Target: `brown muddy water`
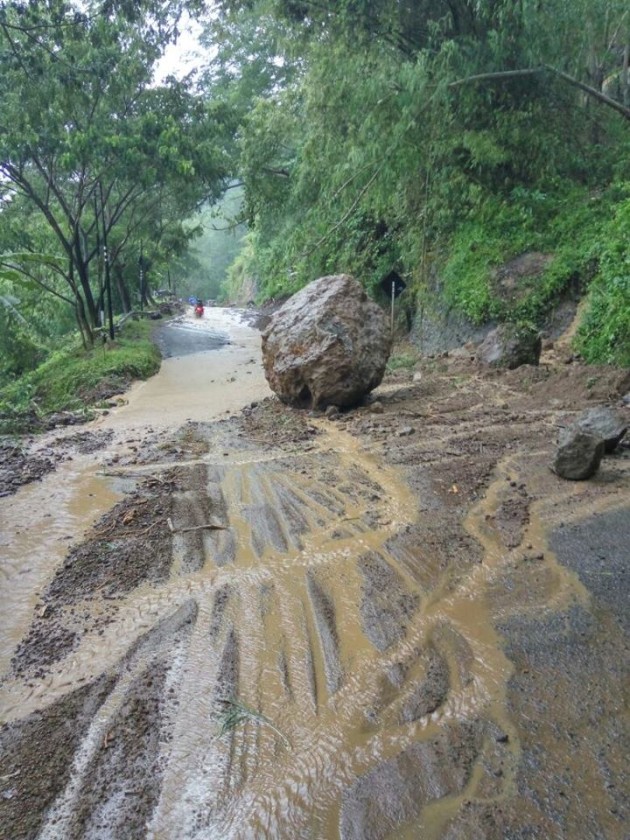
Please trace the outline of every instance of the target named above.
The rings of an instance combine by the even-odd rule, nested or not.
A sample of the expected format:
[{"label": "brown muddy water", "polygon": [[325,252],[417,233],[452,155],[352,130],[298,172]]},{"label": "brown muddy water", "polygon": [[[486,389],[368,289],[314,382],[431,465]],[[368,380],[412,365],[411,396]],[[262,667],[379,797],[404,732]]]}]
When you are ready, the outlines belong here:
[{"label": "brown muddy water", "polygon": [[[550,529],[579,518],[585,507],[608,514],[624,502],[619,477],[592,491],[573,485],[556,486],[547,471],[535,470],[540,448],[524,454],[500,447],[491,460],[481,444],[453,476],[448,458],[491,422],[465,414],[477,405],[479,382],[461,386],[426,454],[408,431],[384,459],[381,445],[358,435],[352,420],[338,424],[275,408],[269,400],[235,418],[231,413],[268,395],[258,356],[259,335],[220,310],[210,310],[214,328],[231,335],[232,344],[213,352],[165,360],[159,376],[131,390],[126,404],[91,426],[104,443],[96,455],[76,453],[42,481],[0,501],[3,518],[3,594],[1,707],[15,763],[0,765],[4,804],[16,837],[206,840],[217,838],[500,838],[510,834],[468,817],[476,808],[495,815],[522,793],[523,732],[511,691],[516,671],[496,628],[501,621],[588,607],[590,595],[578,576],[559,563],[547,543]],[[416,464],[438,452],[446,459],[428,483]],[[602,815],[603,837],[615,837],[619,822]],[[487,471],[483,494],[465,489]],[[367,421],[369,434],[379,436],[378,418]],[[522,584],[520,574],[534,565],[536,575]],[[486,400],[506,398],[491,384]],[[449,426],[456,404],[463,416]],[[83,536],[117,502],[112,514]],[[627,486],[626,462],[617,467]],[[390,385],[381,398],[397,398]]]},{"label": "brown muddy water", "polygon": [[[178,427],[187,421],[209,421],[238,410],[249,401],[264,398],[270,394],[260,363],[260,337],[257,331],[247,326],[237,310],[216,308],[206,310],[203,323],[187,315],[171,328],[176,338],[164,343],[164,349],[183,346],[177,339],[178,329],[186,337],[204,333],[216,336],[218,350],[184,354],[164,359],[159,374],[144,382],[136,383],[114,411],[84,427],[95,436],[112,431],[116,434],[93,454],[74,453],[41,482],[24,486],[15,496],[0,499],[0,581],[3,597],[3,608],[0,614],[0,674],[5,673],[17,643],[25,634],[36,599],[73,542],[122,496],[122,488],[128,489],[129,484],[103,475],[104,463],[117,455],[140,447],[148,430]],[[37,449],[43,450],[65,436],[55,432],[42,437]]]}]

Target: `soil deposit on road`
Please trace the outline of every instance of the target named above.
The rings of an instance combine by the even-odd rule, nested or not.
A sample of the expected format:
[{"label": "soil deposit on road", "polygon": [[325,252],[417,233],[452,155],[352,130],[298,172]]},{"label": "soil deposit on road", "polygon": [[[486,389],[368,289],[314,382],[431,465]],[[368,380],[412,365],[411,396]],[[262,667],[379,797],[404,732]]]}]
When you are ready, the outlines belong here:
[{"label": "soil deposit on road", "polygon": [[619,371],[558,364],[549,356],[540,367],[482,374],[463,352],[390,374],[369,404],[331,419],[288,408],[269,397],[223,420],[155,431],[122,458],[108,451],[107,470],[127,477],[118,503],[65,553],[41,588],[3,680],[0,768],[0,835],[13,838],[345,838],[447,838],[451,840],[522,838],[623,838],[628,751],[623,666],[628,644],[627,587],[630,552],[630,448],[626,443],[605,458],[597,477],[586,483],[563,482],[549,468],[558,430],[587,405],[617,403],[624,386]]}]

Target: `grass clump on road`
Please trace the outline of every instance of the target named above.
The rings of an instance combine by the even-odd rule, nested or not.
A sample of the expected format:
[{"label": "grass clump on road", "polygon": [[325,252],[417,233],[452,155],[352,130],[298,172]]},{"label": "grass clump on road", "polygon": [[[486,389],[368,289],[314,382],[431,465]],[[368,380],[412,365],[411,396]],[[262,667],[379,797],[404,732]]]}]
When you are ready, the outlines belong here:
[{"label": "grass clump on road", "polygon": [[146,322],[133,322],[126,325],[123,332],[114,342],[98,345],[86,351],[75,340],[56,351],[38,367],[0,389],[0,433],[14,433],[36,428],[42,424],[47,415],[63,411],[86,411],[115,394],[124,391],[134,379],[145,379],[157,372],[160,366],[160,354],[150,338],[152,325]]},{"label": "grass clump on road", "polygon": [[289,742],[286,736],[264,715],[233,699],[226,699],[222,701],[223,708],[218,717],[220,728],[218,735],[219,738],[232,731],[242,724],[249,722],[253,722],[259,725],[265,725],[281,738],[285,745],[289,746]]}]

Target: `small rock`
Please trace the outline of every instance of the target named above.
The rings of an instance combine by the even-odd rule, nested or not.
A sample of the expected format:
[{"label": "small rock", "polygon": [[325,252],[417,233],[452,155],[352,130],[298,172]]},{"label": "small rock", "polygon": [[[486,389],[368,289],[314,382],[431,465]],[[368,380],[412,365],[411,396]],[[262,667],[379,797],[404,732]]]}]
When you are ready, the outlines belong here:
[{"label": "small rock", "polygon": [[417,371],[413,373],[412,381],[416,383],[421,382],[422,378],[422,373],[421,371]]},{"label": "small rock", "polygon": [[605,442],[601,437],[583,431],[575,426],[562,430],[552,468],[555,473],[561,477],[570,480],[585,480],[593,476],[598,469],[605,450]]},{"label": "small rock", "polygon": [[385,411],[382,404],[380,401],[376,401],[371,403],[369,407],[370,412],[376,414],[381,414]]},{"label": "small rock", "polygon": [[409,427],[404,427],[399,430],[398,429],[397,435],[398,437],[402,437],[409,436],[413,434],[414,434],[415,430],[413,427],[407,426]]},{"label": "small rock", "polygon": [[583,431],[598,436],[604,440],[606,452],[612,452],[620,442],[627,430],[628,424],[620,413],[606,406],[598,406],[585,410],[577,419],[575,425]]},{"label": "small rock", "polygon": [[337,406],[333,405],[329,405],[325,411],[325,416],[330,420],[335,420],[340,416],[340,412]]}]

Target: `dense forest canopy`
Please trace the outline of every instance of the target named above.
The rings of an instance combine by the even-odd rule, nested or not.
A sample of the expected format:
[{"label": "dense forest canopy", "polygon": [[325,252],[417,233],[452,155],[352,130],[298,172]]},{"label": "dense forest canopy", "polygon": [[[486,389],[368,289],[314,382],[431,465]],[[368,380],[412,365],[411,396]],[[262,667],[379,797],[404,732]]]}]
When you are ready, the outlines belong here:
[{"label": "dense forest canopy", "polygon": [[[416,306],[431,290],[474,320],[506,317],[537,322],[570,284],[591,284],[592,306],[583,328],[584,352],[593,360],[630,360],[629,287],[627,237],[630,160],[629,12],[626,3],[604,0],[547,3],[462,0],[411,2],[291,2],[223,2],[223,36],[253,28],[252,20],[273,22],[250,43],[239,78],[250,89],[246,70],[252,60],[288,68],[285,80],[262,89],[246,115],[240,131],[241,167],[251,234],[236,269],[243,276],[256,275],[264,295],[284,293],[323,273],[348,270],[374,288],[393,269],[406,278]],[[547,270],[516,301],[503,302],[492,285],[493,269],[527,250],[553,255]],[[231,49],[232,69],[240,51]]]},{"label": "dense forest canopy", "polygon": [[87,345],[113,296],[118,309],[129,310],[135,296],[146,301],[147,288],[129,289],[130,276],[148,272],[150,266],[184,251],[189,235],[181,222],[196,206],[221,194],[230,176],[225,154],[234,128],[223,105],[194,93],[189,84],[171,78],[158,87],[152,83],[154,66],[174,32],[181,7],[172,3],[118,3],[76,4],[52,2],[4,3],[0,5],[0,95],[3,118],[0,134],[0,230],[2,278],[16,285],[16,297],[34,292],[69,305]]},{"label": "dense forest canopy", "polygon": [[[48,2],[0,2],[0,207],[0,259],[4,356],[13,345],[34,350],[68,328],[70,313],[89,345],[110,299],[116,312],[140,303],[167,277],[204,276],[198,254],[207,252],[224,273],[227,254],[233,261],[223,293],[248,298],[287,294],[321,274],[349,270],[372,290],[393,269],[407,280],[409,309],[439,298],[472,319],[509,318],[537,323],[570,285],[590,289],[590,304],[581,331],[581,349],[588,360],[630,363],[630,262],[627,231],[630,225],[630,10],[622,0],[385,0],[218,0],[214,2]],[[203,26],[202,57],[194,74],[154,85],[155,64],[176,35],[184,10]],[[217,240],[192,256],[188,248],[200,229],[197,209],[211,205],[240,183],[244,201],[227,225],[248,224],[234,248]],[[498,266],[528,250],[549,255],[545,271],[508,302],[498,295],[492,281]],[[209,242],[213,224],[207,211],[202,222]]]}]

